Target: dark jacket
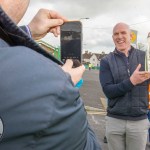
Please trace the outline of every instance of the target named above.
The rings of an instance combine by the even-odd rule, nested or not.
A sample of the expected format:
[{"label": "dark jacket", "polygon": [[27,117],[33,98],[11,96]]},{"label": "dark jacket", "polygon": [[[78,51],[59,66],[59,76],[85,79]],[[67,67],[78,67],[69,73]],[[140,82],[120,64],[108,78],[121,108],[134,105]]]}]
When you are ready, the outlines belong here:
[{"label": "dark jacket", "polygon": [[72,82],[69,74],[65,73],[57,63],[60,63],[53,56],[49,56],[37,44],[18,28],[15,25],[4,13],[0,8],[0,23],[1,29],[4,29],[9,39],[7,40],[1,36],[0,41],[0,113],[0,117],[2,118],[4,126],[4,131],[2,139],[0,142],[0,150],[28,150],[32,149],[39,150],[100,150],[100,147],[93,132],[90,128],[87,121],[86,114],[82,100],[81,100],[78,88],[75,88]]},{"label": "dark jacket", "polygon": [[122,53],[116,50],[113,52],[107,55],[106,57],[102,58],[100,66],[100,80],[103,90],[105,94],[108,99],[108,107],[107,111],[109,116],[122,119],[135,120],[139,120],[147,118],[148,98],[147,81],[141,84],[135,86],[131,83],[130,78],[130,77],[138,65],[139,64],[143,65],[142,66],[140,70],[143,71],[145,70],[145,52],[134,48],[132,47],[130,51],[129,52],[129,56],[127,57]]}]

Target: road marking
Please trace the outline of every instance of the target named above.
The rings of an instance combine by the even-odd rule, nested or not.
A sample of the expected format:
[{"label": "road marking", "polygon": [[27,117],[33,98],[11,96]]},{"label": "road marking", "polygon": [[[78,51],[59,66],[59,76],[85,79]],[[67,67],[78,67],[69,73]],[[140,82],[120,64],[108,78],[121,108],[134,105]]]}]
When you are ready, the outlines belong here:
[{"label": "road marking", "polygon": [[89,115],[90,114],[96,115],[94,114],[101,115],[106,115],[107,103],[107,99],[105,98],[100,97],[100,101],[102,105],[103,108],[102,109],[89,106],[85,106],[85,109]]},{"label": "road marking", "polygon": [[92,116],[92,119],[95,124],[99,124],[99,122],[95,119],[94,115],[90,115]]},{"label": "road marking", "polygon": [[99,111],[97,112],[101,111],[104,111],[104,109],[97,108],[89,106],[85,106],[85,109],[88,111]]},{"label": "road marking", "polygon": [[106,110],[93,107],[87,106],[85,106],[85,109],[88,114],[95,114],[102,115],[106,115]]},{"label": "road marking", "polygon": [[107,107],[107,99],[102,97],[100,97],[100,100],[104,110],[106,111]]},{"label": "road marking", "polygon": [[107,112],[97,112],[91,111],[87,111],[88,114],[100,115],[104,115],[105,117],[106,113]]}]

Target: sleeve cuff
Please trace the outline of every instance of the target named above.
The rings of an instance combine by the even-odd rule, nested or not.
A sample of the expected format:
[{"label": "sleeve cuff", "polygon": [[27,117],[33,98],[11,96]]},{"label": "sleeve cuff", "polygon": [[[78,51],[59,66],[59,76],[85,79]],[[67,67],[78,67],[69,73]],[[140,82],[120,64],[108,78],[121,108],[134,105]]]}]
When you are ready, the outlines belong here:
[{"label": "sleeve cuff", "polygon": [[29,25],[25,25],[28,35],[32,38],[31,32],[28,26]]},{"label": "sleeve cuff", "polygon": [[31,32],[28,26],[29,25],[23,25],[25,26],[20,26],[20,27],[22,30],[23,31],[31,38],[32,38]]},{"label": "sleeve cuff", "polygon": [[124,81],[124,87],[127,91],[132,89],[134,86],[130,80],[131,79],[128,79]]}]

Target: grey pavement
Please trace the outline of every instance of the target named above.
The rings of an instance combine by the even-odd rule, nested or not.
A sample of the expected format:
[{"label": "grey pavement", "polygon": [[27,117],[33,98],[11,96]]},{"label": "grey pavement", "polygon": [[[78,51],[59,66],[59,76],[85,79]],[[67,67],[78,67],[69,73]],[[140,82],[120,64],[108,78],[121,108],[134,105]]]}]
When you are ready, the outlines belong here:
[{"label": "grey pavement", "polygon": [[[107,144],[103,142],[103,140],[105,133],[105,119],[106,113],[104,108],[101,102],[100,97],[104,98],[105,97],[102,91],[99,81],[99,71],[97,70],[86,70],[83,77],[84,81],[83,87],[80,89],[80,93],[86,107],[87,106],[90,108],[87,108],[87,116],[90,124],[92,128],[95,132],[97,136],[99,141],[102,148],[102,150],[108,150],[107,145]],[[92,112],[93,108],[97,108],[101,111],[93,111]]]},{"label": "grey pavement", "polygon": [[[80,93],[85,105],[85,107],[87,111],[87,117],[92,128],[95,132],[96,136],[97,136],[99,141],[102,148],[102,150],[108,150],[107,144],[103,142],[103,140],[105,133],[105,124],[106,108],[106,104],[105,97],[99,82],[99,71],[97,70],[90,70],[92,71],[86,70],[83,77],[84,81],[83,87],[80,89]],[[150,147],[147,147],[146,150],[150,150]]]}]

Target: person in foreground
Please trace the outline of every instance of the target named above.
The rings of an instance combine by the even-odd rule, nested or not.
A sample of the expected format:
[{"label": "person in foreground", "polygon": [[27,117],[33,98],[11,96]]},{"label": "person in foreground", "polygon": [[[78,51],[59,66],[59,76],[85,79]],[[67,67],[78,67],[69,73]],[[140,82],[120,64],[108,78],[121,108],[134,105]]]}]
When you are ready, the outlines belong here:
[{"label": "person in foreground", "polygon": [[117,23],[113,29],[113,33],[112,37],[115,45],[115,50],[109,54],[101,60],[100,69],[100,82],[102,86],[103,90],[105,94],[108,99],[107,118],[106,127],[106,135],[107,137],[109,150],[145,150],[147,138],[148,128],[147,110],[148,108],[148,92],[147,88],[148,84],[148,80],[150,77],[150,73],[145,71],[145,52],[137,49],[131,46],[130,42],[132,34],[128,25],[124,23]]},{"label": "person in foreground", "polygon": [[39,39],[45,36],[48,32],[52,32],[55,36],[59,36],[59,27],[67,20],[56,12],[43,9],[41,9],[29,24],[28,26],[20,28],[16,26],[25,13],[29,3],[29,0],[0,0],[0,50],[1,52],[0,59],[0,116],[2,119],[4,127],[4,131],[0,143],[0,150],[27,150],[31,149],[40,150],[99,150],[101,149],[94,133],[89,126],[86,116],[86,114],[83,103],[80,97],[79,89],[74,86],[81,78],[85,68],[82,66],[72,69],[73,62],[69,60],[61,67],[59,61],[52,56],[48,54],[31,39],[30,36],[34,39]]}]

